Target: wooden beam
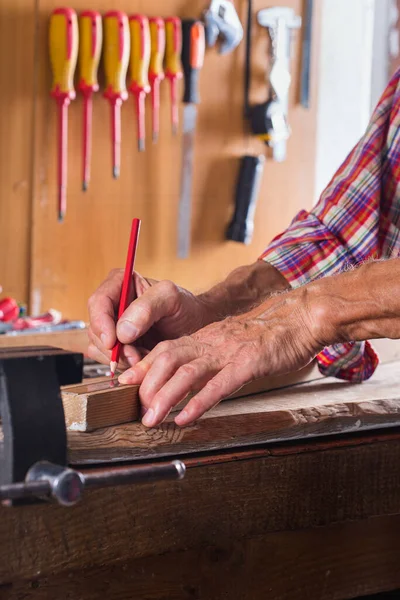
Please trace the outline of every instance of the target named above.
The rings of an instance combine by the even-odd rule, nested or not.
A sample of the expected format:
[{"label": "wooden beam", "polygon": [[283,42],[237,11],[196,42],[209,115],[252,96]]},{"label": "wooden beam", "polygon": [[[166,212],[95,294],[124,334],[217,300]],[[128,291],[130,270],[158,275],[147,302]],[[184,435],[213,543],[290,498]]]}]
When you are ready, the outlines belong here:
[{"label": "wooden beam", "polygon": [[132,423],[110,427],[87,433],[69,432],[69,448],[71,461],[78,463],[117,460],[128,460],[152,457],[177,455],[185,453],[238,447],[248,445],[359,431],[375,428],[400,426],[400,362],[381,366],[372,379],[360,385],[329,378],[270,392],[225,401],[207,413],[192,426],[180,428],[174,424],[172,414],[159,428],[147,429],[139,423]]},{"label": "wooden beam", "polygon": [[140,404],[138,392],[138,386],[128,385],[120,385],[109,378],[104,377],[78,385],[66,386],[61,390],[67,429],[71,431],[90,431],[100,428],[138,420],[140,415]]},{"label": "wooden beam", "polygon": [[[189,458],[187,477],[183,480],[87,491],[83,502],[71,509],[45,504],[9,510],[0,508],[0,597],[22,598],[29,588],[13,595],[6,585],[29,579],[37,581],[32,587],[38,598],[65,598],[68,590],[71,598],[93,599],[99,597],[96,587],[77,594],[71,581],[94,582],[90,569],[104,569],[104,589],[111,594],[121,575],[111,569],[126,565],[124,570],[137,575],[138,588],[132,587],[131,596],[120,591],[119,598],[182,598],[167,584],[185,580],[185,567],[189,570],[186,580],[197,587],[206,564],[209,576],[221,574],[231,566],[232,577],[240,569],[238,578],[254,592],[257,587],[257,571],[246,575],[245,565],[268,569],[262,585],[273,584],[276,595],[265,593],[264,598],[339,599],[389,588],[392,583],[399,584],[399,553],[400,517],[383,516],[398,513],[400,504],[400,488],[398,481],[400,458],[399,436],[376,436],[361,445],[353,438],[345,445],[308,443],[308,449],[291,444],[275,457],[265,448],[263,456],[251,457],[247,451]],[[158,581],[166,579],[162,594],[155,593],[151,575],[154,564],[149,557],[161,562],[156,569]],[[235,552],[242,542],[250,539],[263,541],[257,552]],[[295,590],[300,580],[305,587],[299,597],[287,595],[278,585],[281,579]],[[220,595],[208,594],[207,586],[196,595],[187,594],[186,598],[223,598],[223,588]],[[68,574],[70,578],[57,596],[52,584]],[[320,566],[316,583],[311,576],[301,580],[301,572],[316,574],[313,564]],[[163,563],[172,567],[169,576],[158,571]],[[148,595],[139,587],[144,584],[143,573],[147,573]],[[49,594],[40,596],[40,588],[47,585]],[[347,595],[340,590],[341,582],[347,582]],[[194,559],[190,565],[184,557],[187,551]],[[233,592],[228,598],[246,598]],[[304,532],[305,538],[296,538],[297,532]],[[295,539],[304,539],[304,545],[298,545]],[[293,568],[296,578],[288,577]],[[326,582],[326,596],[321,592]],[[193,563],[198,560],[196,571]]]},{"label": "wooden beam", "polygon": [[[87,381],[79,385],[67,386],[62,387],[62,395],[67,428],[71,431],[79,431],[83,432],[139,420],[140,402],[138,392],[138,386],[130,385],[121,385],[116,382],[112,382],[109,377],[102,377]],[[312,364],[298,372],[278,377],[267,377],[251,383],[245,386],[238,392],[230,397],[237,398],[297,384],[322,378],[315,364]],[[179,404],[175,410],[180,410],[188,400]]]}]

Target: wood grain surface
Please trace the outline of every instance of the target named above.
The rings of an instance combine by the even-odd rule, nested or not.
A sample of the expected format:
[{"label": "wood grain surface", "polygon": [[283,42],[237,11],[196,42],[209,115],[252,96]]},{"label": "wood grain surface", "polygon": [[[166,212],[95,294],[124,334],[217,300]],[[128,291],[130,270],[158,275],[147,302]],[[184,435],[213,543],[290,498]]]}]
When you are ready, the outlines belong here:
[{"label": "wood grain surface", "polygon": [[30,282],[30,239],[32,208],[33,123],[33,105],[34,81],[36,73],[35,54],[35,0],[3,0],[0,4],[0,132],[0,281],[4,294],[12,296],[23,302],[28,302]]},{"label": "wood grain surface", "polygon": [[[92,431],[96,429],[138,420],[140,416],[140,409],[139,388],[135,385],[121,385],[107,377],[98,377],[77,385],[63,386],[62,391],[62,396],[67,428],[72,431]],[[232,394],[231,398],[238,398],[256,393],[277,389],[322,378],[316,364],[311,364],[298,372],[281,376],[261,378],[244,386],[236,393]],[[188,400],[184,400],[172,411],[175,412],[185,406]]]},{"label": "wood grain surface", "polygon": [[[42,505],[10,510],[0,507],[0,596],[5,597],[44,597],[83,600],[107,596],[124,600],[150,598],[154,600],[222,598],[224,585],[231,593],[230,598],[289,600],[343,599],[399,586],[398,551],[399,517],[390,517],[400,510],[399,466],[400,462],[400,434],[373,434],[334,441],[311,441],[288,445],[271,445],[258,451],[244,451],[187,459],[187,476],[182,482],[163,482],[87,492],[84,502],[71,509]],[[242,596],[245,583],[254,595]]]},{"label": "wood grain surface", "polygon": [[[58,575],[38,576],[5,586],[2,591],[2,600],[66,600],[70,598],[77,600],[138,600],[192,600],[329,600],[353,599],[364,594],[391,589],[400,585],[400,572],[398,568],[400,553],[398,541],[400,533],[400,517],[387,517],[306,530],[272,533],[241,540],[233,539],[223,544],[207,545],[192,550],[172,552],[161,556],[152,556],[137,560],[126,560],[110,565],[64,572]],[[399,594],[387,597],[375,596],[371,600],[399,599]]]},{"label": "wood grain surface", "polygon": [[192,426],[180,428],[174,424],[172,414],[160,427],[148,429],[139,423],[133,423],[100,429],[91,433],[68,432],[70,458],[72,462],[84,463],[129,460],[159,456],[177,455],[190,452],[218,450],[268,442],[304,438],[365,430],[375,428],[400,426],[400,362],[381,365],[373,378],[362,384],[352,384],[331,378],[302,384],[281,390],[225,401],[207,413]]},{"label": "wood grain surface", "polygon": [[12,348],[32,346],[49,346],[61,348],[65,350],[87,354],[88,342],[88,337],[87,330],[70,330],[72,331],[57,332],[12,336],[0,335],[0,348]]}]

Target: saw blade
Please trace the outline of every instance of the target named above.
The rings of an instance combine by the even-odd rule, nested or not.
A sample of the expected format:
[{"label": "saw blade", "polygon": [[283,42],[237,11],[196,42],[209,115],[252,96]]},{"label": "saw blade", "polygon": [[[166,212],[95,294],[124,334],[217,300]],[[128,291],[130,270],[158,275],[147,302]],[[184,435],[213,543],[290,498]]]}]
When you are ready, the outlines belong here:
[{"label": "saw blade", "polygon": [[194,142],[197,114],[197,106],[194,104],[188,104],[184,106],[183,119],[183,143],[181,185],[178,215],[178,257],[183,259],[188,257],[190,249],[191,221],[191,201],[192,179],[194,152]]}]

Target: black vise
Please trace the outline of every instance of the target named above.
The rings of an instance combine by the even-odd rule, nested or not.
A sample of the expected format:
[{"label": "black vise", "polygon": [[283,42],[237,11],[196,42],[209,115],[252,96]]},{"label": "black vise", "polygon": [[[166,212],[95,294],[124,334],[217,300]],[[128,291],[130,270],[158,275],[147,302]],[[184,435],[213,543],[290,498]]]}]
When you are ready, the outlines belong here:
[{"label": "black vise", "polygon": [[83,355],[45,347],[33,347],[18,349],[0,349],[0,485],[24,481],[27,471],[38,461],[47,461],[62,466],[67,466],[67,442],[64,413],[62,404],[60,386],[82,382]]}]

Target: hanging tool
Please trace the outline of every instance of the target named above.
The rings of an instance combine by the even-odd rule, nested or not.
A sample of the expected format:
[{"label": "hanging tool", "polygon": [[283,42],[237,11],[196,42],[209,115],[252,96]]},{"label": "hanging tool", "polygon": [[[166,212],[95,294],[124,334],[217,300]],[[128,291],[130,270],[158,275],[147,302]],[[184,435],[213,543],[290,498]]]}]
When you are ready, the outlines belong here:
[{"label": "hanging tool", "polygon": [[269,96],[267,102],[253,107],[251,113],[251,121],[253,132],[266,142],[273,150],[273,156],[276,161],[280,162],[286,159],[286,142],[290,134],[290,129],[287,122],[288,104],[288,94],[291,82],[290,67],[290,51],[292,31],[301,27],[301,17],[297,16],[292,8],[286,7],[276,7],[258,11],[257,18],[259,25],[268,29],[271,42],[271,67],[269,75]]},{"label": "hanging tool", "polygon": [[264,168],[265,158],[263,155],[255,156],[246,155],[241,158],[239,174],[236,186],[235,199],[235,208],[232,220],[227,229],[226,235],[226,239],[248,244],[251,243],[254,226],[254,216],[257,198]]},{"label": "hanging tool", "polygon": [[219,48],[219,54],[226,54],[234,50],[239,44],[243,37],[243,28],[232,0],[212,0],[208,9],[204,12],[205,34],[207,46],[212,47],[216,44],[218,37],[221,41]]},{"label": "hanging tool", "polygon": [[136,112],[137,126],[138,150],[142,152],[145,148],[145,97],[150,91],[150,87],[148,77],[148,73],[151,47],[150,36],[149,22],[146,16],[140,15],[133,15],[129,17],[129,24],[131,40],[130,55],[130,75],[131,81],[128,89],[134,95]]},{"label": "hanging tool", "polygon": [[177,92],[178,82],[183,76],[181,65],[182,39],[182,27],[181,20],[176,17],[170,17],[165,20],[166,36],[166,69],[165,76],[170,80],[171,102],[171,115],[172,131],[173,135],[177,134],[179,123],[178,90]]},{"label": "hanging tool", "polygon": [[50,19],[49,40],[50,56],[53,74],[53,81],[51,93],[58,105],[59,115],[59,142],[58,165],[58,220],[62,222],[66,214],[67,170],[68,124],[68,107],[70,103],[76,96],[73,81],[76,66],[78,51],[78,28],[76,12],[70,8],[57,8],[52,13]]},{"label": "hanging tool", "polygon": [[97,78],[97,74],[101,51],[102,43],[102,23],[100,13],[88,10],[81,13],[79,19],[79,56],[78,54],[80,76],[78,87],[83,96],[84,111],[83,126],[83,167],[82,188],[85,192],[88,188],[90,177],[90,173],[92,141],[92,101],[93,93],[99,91],[99,86]]},{"label": "hanging tool", "polygon": [[157,142],[159,134],[160,93],[160,83],[164,78],[163,63],[165,51],[165,24],[162,18],[156,17],[149,18],[151,45],[151,52],[149,72],[149,79],[151,88],[152,108],[152,137],[153,143]]},{"label": "hanging tool", "polygon": [[204,26],[200,21],[192,20],[182,20],[182,27],[183,42],[182,47],[182,63],[184,75],[184,92],[183,101],[184,105],[183,120],[183,149],[181,183],[178,220],[178,258],[188,258],[190,247],[191,219],[191,196],[194,144],[197,113],[197,105],[200,101],[198,86],[199,73],[203,65],[205,50],[205,39]]},{"label": "hanging tool", "polygon": [[313,0],[305,0],[305,16],[303,20],[302,48],[301,65],[301,75],[300,98],[301,105],[305,108],[310,108],[310,79],[311,57],[312,26],[313,14]]},{"label": "hanging tool", "polygon": [[130,49],[129,27],[127,15],[120,11],[108,11],[104,17],[104,66],[106,78],[106,88],[103,96],[109,100],[111,108],[112,140],[112,149],[113,177],[118,179],[120,172],[121,142],[121,105],[128,97],[125,80],[129,61]]}]

